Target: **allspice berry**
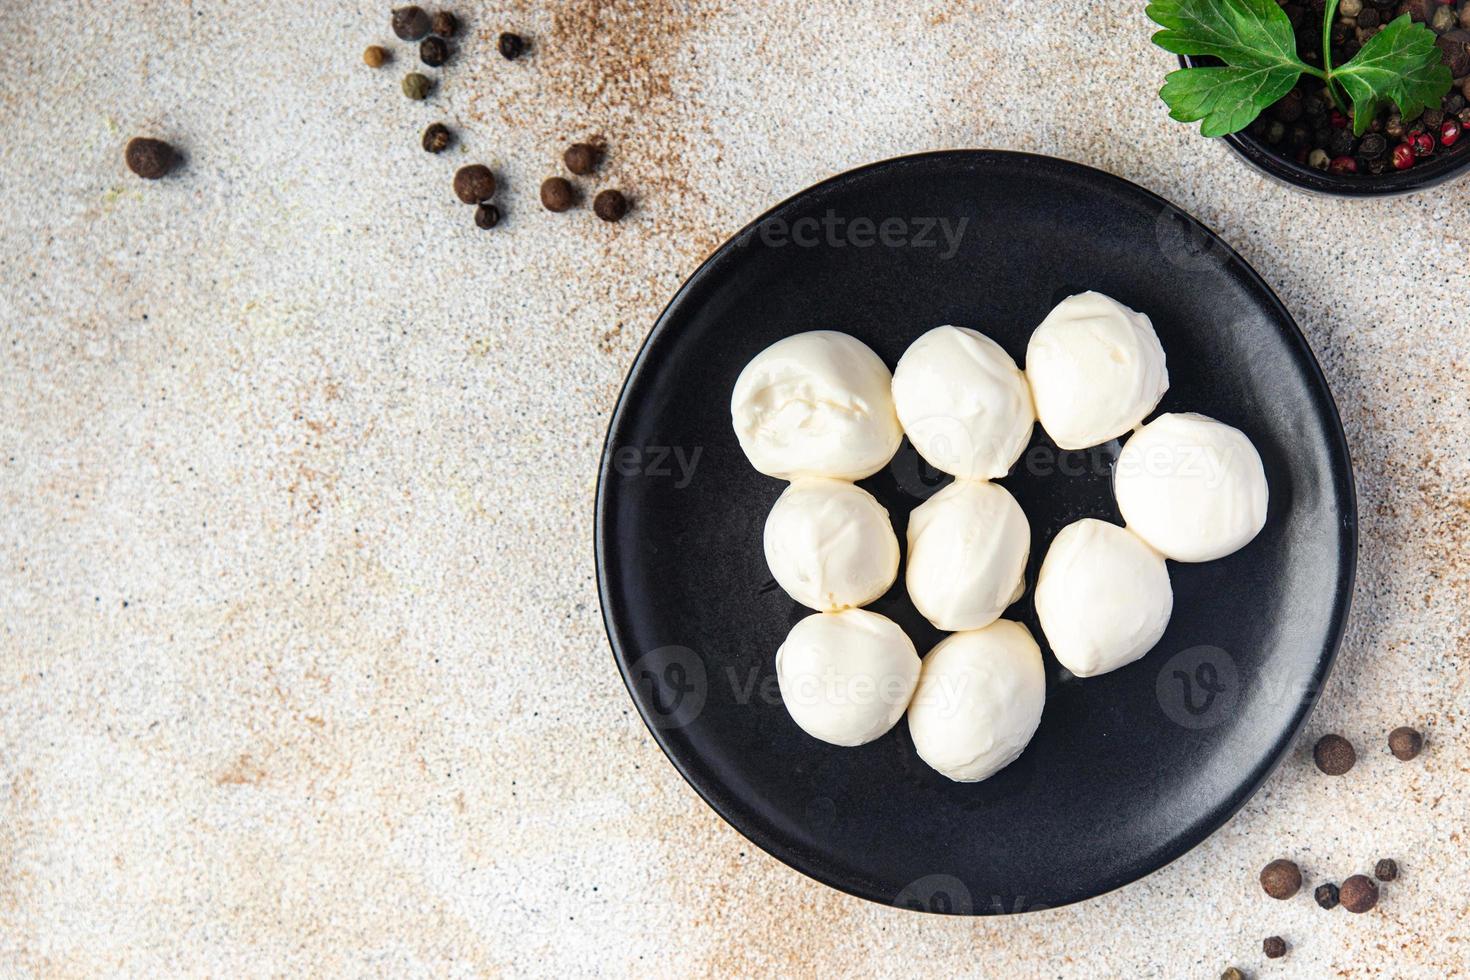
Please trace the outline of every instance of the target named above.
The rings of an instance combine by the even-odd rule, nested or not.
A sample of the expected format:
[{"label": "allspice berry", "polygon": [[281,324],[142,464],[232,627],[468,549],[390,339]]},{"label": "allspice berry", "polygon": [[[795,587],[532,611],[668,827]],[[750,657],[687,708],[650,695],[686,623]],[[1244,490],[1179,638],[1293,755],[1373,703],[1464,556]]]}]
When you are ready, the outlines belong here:
[{"label": "allspice berry", "polygon": [[430,16],[419,6],[406,6],[392,10],[391,15],[392,30],[397,37],[405,41],[417,41],[429,34],[432,26]]},{"label": "allspice berry", "polygon": [[496,189],[496,180],[490,169],[482,164],[472,164],[458,169],[453,178],[453,188],[457,197],[466,204],[478,204],[488,200],[494,196]]},{"label": "allspice berry", "polygon": [[1276,959],[1284,956],[1288,948],[1286,942],[1279,936],[1271,936],[1264,939],[1262,945],[1264,955],[1269,959]]},{"label": "allspice berry", "polygon": [[1356,753],[1351,743],[1342,736],[1335,734],[1328,734],[1319,739],[1314,748],[1314,760],[1319,770],[1325,774],[1335,776],[1342,775],[1352,768],[1356,760]]},{"label": "allspice berry", "polygon": [[162,178],[173,168],[177,158],[173,148],[167,143],[161,140],[145,137],[134,137],[126,144],[124,156],[127,167],[138,176],[145,179],[154,180]]},{"label": "allspice berry", "polygon": [[507,60],[515,60],[523,54],[527,46],[525,39],[516,33],[505,32],[500,34],[497,40],[497,47],[500,54]]},{"label": "allspice berry", "polygon": [[498,208],[494,204],[486,202],[478,205],[474,213],[475,224],[482,229],[491,229],[499,223],[501,215]]},{"label": "allspice berry", "polygon": [[431,25],[431,33],[444,38],[453,37],[458,28],[458,21],[454,14],[448,11],[438,11],[433,15]]},{"label": "allspice berry", "polygon": [[1423,736],[1416,730],[1410,727],[1403,726],[1395,729],[1389,734],[1388,741],[1390,750],[1395,757],[1402,761],[1408,761],[1414,759],[1422,751],[1423,743]]},{"label": "allspice berry", "polygon": [[1270,896],[1279,900],[1289,899],[1297,893],[1302,883],[1302,877],[1298,866],[1293,862],[1283,859],[1277,859],[1266,865],[1260,873],[1259,879],[1264,891]]},{"label": "allspice berry", "polygon": [[1375,878],[1382,882],[1387,882],[1394,881],[1398,876],[1398,867],[1395,860],[1390,858],[1385,858],[1378,861],[1375,866],[1374,873]]},{"label": "allspice berry", "polygon": [[446,149],[452,141],[452,133],[444,123],[436,122],[429,125],[423,133],[422,144],[424,150],[431,153],[439,153]]},{"label": "allspice berry", "polygon": [[576,197],[575,190],[566,178],[552,177],[544,181],[540,189],[540,198],[543,205],[547,210],[555,212],[564,212],[574,205]]},{"label": "allspice berry", "polygon": [[1325,883],[1315,888],[1314,899],[1321,908],[1329,910],[1334,908],[1339,904],[1340,896],[1338,887],[1332,883]]},{"label": "allspice berry", "polygon": [[629,203],[626,197],[617,189],[606,189],[596,195],[593,202],[593,209],[598,218],[607,222],[616,222],[620,220],[628,213]]},{"label": "allspice berry", "polygon": [[402,89],[406,97],[416,101],[422,101],[427,97],[432,86],[430,79],[419,72],[412,72],[404,77],[402,83]]},{"label": "allspice berry", "polygon": [[363,51],[363,61],[368,67],[376,69],[381,67],[389,61],[391,56],[387,49],[378,45],[370,45]]},{"label": "allspice berry", "polygon": [[447,42],[440,37],[433,36],[423,39],[420,45],[420,60],[429,67],[440,67],[448,60],[449,50]]},{"label": "allspice berry", "polygon": [[581,142],[570,145],[564,152],[563,160],[567,170],[576,175],[588,175],[594,171],[599,161],[601,155],[598,148],[590,144]]},{"label": "allspice berry", "polygon": [[1343,907],[1354,913],[1365,913],[1375,907],[1379,896],[1377,884],[1367,876],[1359,874],[1351,876],[1344,881],[1340,889],[1340,896]]}]

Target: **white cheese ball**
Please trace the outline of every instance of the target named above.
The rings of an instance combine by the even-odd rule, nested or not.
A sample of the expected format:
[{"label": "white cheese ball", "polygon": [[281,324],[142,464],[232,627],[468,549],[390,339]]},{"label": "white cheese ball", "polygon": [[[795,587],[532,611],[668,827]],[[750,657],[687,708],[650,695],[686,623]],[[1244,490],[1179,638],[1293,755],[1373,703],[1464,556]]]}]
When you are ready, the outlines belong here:
[{"label": "white cheese ball", "polygon": [[1164,354],[1149,318],[1100,293],[1090,291],[1067,298],[1057,305],[1033,333],[1028,346],[1025,367],[1039,420],[1051,439],[1063,450],[1087,449],[1118,437],[1139,425],[1158,403],[1169,386]]},{"label": "white cheese ball", "polygon": [[1174,599],[1165,560],[1135,534],[1114,524],[1089,518],[1068,525],[1053,539],[1040,570],[1035,593],[1035,606],[1041,627],[1057,660],[1077,677],[1088,677],[1112,671],[1143,656],[1161,639],[1170,619]]},{"label": "white cheese ball", "polygon": [[793,720],[809,735],[834,745],[855,746],[870,742],[890,730],[907,708],[919,676],[920,662],[914,645],[899,626],[884,616],[858,608],[835,613],[818,613],[797,622],[776,654],[776,670],[782,699]]},{"label": "white cheese ball", "polygon": [[934,467],[963,479],[982,480],[1004,476],[1019,457],[1029,441],[1035,419],[1030,390],[1025,377],[1010,356],[996,342],[972,329],[941,325],[916,339],[899,361],[893,376],[893,395],[899,420],[918,453]]},{"label": "white cheese ball", "polygon": [[853,480],[869,476],[888,463],[901,445],[902,433],[892,400],[890,371],[872,350],[852,336],[833,331],[813,331],[781,339],[757,355],[739,374],[731,399],[731,419],[742,449],[758,472],[781,479],[816,476]]},{"label": "white cheese ball", "polygon": [[887,512],[869,492],[849,482],[821,478],[803,478],[787,486],[769,514],[764,527],[764,547],[767,563],[778,584],[796,601],[812,609],[830,612],[867,604],[884,594],[895,581],[900,557],[899,546]]},{"label": "white cheese ball", "polygon": [[912,511],[907,529],[908,547],[906,586],[914,606],[937,628],[950,631],[976,629],[992,624],[1024,591],[1024,571],[1029,553],[1030,529],[1026,516],[1011,494],[998,484],[956,480]]},{"label": "white cheese ball", "polygon": [[1199,414],[1164,414],[1139,430],[1126,442],[1114,468],[1114,485],[1117,503],[1129,528],[1167,558],[1187,562],[1202,562],[1229,555],[1251,541],[1265,524],[1269,492],[1260,456],[1248,437],[1238,429]]},{"label": "white cheese ball", "polygon": [[1025,626],[1009,620],[1000,620],[983,629],[952,634],[927,654],[908,714],[908,724],[917,753],[928,765],[954,781],[973,782],[986,779],[1018,758],[1039,726],[1045,700],[1045,673],[1040,649]]}]

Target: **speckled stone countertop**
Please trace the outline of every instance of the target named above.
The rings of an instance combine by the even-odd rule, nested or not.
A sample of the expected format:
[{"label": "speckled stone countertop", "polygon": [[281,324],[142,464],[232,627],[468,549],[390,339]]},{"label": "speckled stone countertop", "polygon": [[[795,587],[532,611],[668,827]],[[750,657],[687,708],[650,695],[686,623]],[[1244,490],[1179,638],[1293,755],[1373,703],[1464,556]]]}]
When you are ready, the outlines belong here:
[{"label": "speckled stone countertop", "polygon": [[[387,3],[75,2],[3,4],[0,174],[0,975],[702,975],[707,974],[1213,977],[1231,963],[1256,976],[1443,977],[1470,960],[1466,655],[1470,647],[1470,179],[1403,201],[1358,204],[1308,197],[1258,178],[1219,145],[1169,121],[1154,94],[1171,57],[1151,47],[1141,3],[1104,0],[1073,12],[1032,3],[466,2],[458,50],[429,104],[409,103],[397,88],[413,57],[387,30]],[[1019,148],[1088,162],[1163,194],[1219,231],[1272,283],[1305,330],[1335,392],[1357,467],[1362,543],[1355,603],[1342,656],[1299,747],[1244,810],[1200,848],[1145,880],[1083,905],[1007,919],[954,920],[873,906],[810,881],[753,848],[695,797],[637,721],[602,634],[591,559],[593,484],[606,420],[636,349],[668,295],[714,246],[769,205],[836,171],[915,150],[966,146]],[[595,135],[610,141],[605,177],[637,200],[623,225],[540,211],[534,194],[569,139]],[[1299,860],[1311,886],[1395,857],[1403,870],[1375,913],[1359,917],[1261,897],[1255,872],[1277,855]],[[503,227],[482,233],[450,193],[450,173],[475,160],[502,174]],[[121,145],[138,132],[172,139],[188,164],[157,184],[125,172]],[[1311,768],[1310,742],[1335,729],[1358,743],[1358,768],[1334,780]],[[1429,748],[1410,765],[1388,756],[1383,736],[1405,722],[1425,729]],[[419,132],[439,117],[463,137],[441,158],[419,149]],[[533,38],[533,56],[508,64],[492,48],[505,26]],[[398,60],[376,72],[359,60],[365,44],[392,44]],[[1274,933],[1292,943],[1287,959],[1266,963],[1259,942]]]}]

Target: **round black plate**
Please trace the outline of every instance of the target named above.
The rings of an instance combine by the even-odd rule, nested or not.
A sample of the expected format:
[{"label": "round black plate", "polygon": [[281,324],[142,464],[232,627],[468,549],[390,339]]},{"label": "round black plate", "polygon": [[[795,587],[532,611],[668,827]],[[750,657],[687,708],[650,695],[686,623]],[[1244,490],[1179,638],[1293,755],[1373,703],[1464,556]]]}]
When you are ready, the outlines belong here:
[{"label": "round black plate", "polygon": [[[596,533],[597,568],[605,622],[618,665],[643,718],[675,766],[715,810],[758,846],[819,881],[876,902],[955,913],[1009,913],[1074,902],[1108,891],[1161,867],[1211,834],[1247,800],[1287,750],[1315,700],[1337,650],[1350,600],[1355,561],[1356,511],[1348,452],[1330,393],[1299,328],[1263,281],[1218,238],[1171,204],[1119,178],[1057,159],[1003,152],[953,151],[889,160],[832,178],[776,207],[716,252],[683,286],[656,324],[632,368],[611,422],[599,476]],[[808,614],[774,585],[763,560],[763,520],[784,485],[751,469],[732,432],[727,404],[738,373],[752,356],[779,338],[809,329],[834,328],[860,337],[892,367],[914,337],[940,323],[976,327],[1022,361],[1029,333],[1059,299],[1085,289],[1098,289],[1151,316],[1168,357],[1171,385],[1159,411],[1201,411],[1244,429],[1261,452],[1271,490],[1267,527],[1249,546],[1219,562],[1169,565],[1176,599],[1172,623],[1157,649],[1135,664],[1099,678],[1074,680],[1047,651],[1048,699],[1038,733],[1020,760],[982,784],[953,784],[916,757],[904,722],[869,746],[840,749],[809,738],[788,718],[775,685],[773,655],[793,622]],[[1108,471],[1120,444],[1080,453],[1057,452],[1038,426],[1028,453],[1004,481],[1029,515],[1033,536],[1027,594],[1009,611],[1042,642],[1029,590],[1049,542],[1064,525],[1085,515],[1117,520]],[[891,465],[863,483],[889,509],[901,540],[910,510],[945,482],[905,444]],[[871,607],[897,620],[924,653],[942,637],[908,603],[901,576],[895,588]]]}]

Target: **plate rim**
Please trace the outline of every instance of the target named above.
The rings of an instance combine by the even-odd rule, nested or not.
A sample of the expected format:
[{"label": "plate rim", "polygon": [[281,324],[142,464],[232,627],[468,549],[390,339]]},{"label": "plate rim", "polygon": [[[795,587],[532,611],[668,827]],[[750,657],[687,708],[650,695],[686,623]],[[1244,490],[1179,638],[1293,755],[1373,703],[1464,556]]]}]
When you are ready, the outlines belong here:
[{"label": "plate rim", "polygon": [[[780,200],[726,238],[688,275],[659,312],[627,370],[611,412],[601,448],[594,499],[594,562],[603,627],[619,674],[643,724],[668,761],[711,811],[749,842],[798,873],[845,894],[886,907],[915,912],[969,917],[1012,916],[1078,904],[1116,891],[1172,864],[1216,833],[1257,794],[1268,777],[1284,762],[1320,697],[1342,646],[1355,589],[1359,529],[1355,470],[1337,402],[1320,363],[1299,324],[1264,278],[1217,232],[1163,196],[1115,174],[1061,157],[1010,150],[962,148],[933,150],[887,158],[834,174]],[[1227,256],[1224,264],[1260,292],[1284,327],[1283,339],[1294,345],[1327,411],[1327,438],[1333,455],[1340,456],[1342,467],[1331,469],[1332,485],[1346,505],[1337,522],[1339,542],[1338,578],[1341,584],[1334,598],[1326,642],[1286,730],[1224,804],[1182,832],[1160,862],[1130,872],[1100,890],[1082,889],[1043,906],[1002,909],[977,906],[970,912],[927,912],[896,904],[897,896],[870,891],[805,865],[800,853],[754,827],[743,827],[727,814],[669,745],[662,728],[655,724],[628,671],[629,659],[619,640],[610,607],[606,530],[615,435],[623,428],[629,390],[647,368],[651,348],[668,331],[670,314],[709,273],[712,266],[764,222],[801,199],[878,170],[931,162],[981,162],[992,158],[1070,170],[1093,181],[1109,184],[1189,219]]]}]

